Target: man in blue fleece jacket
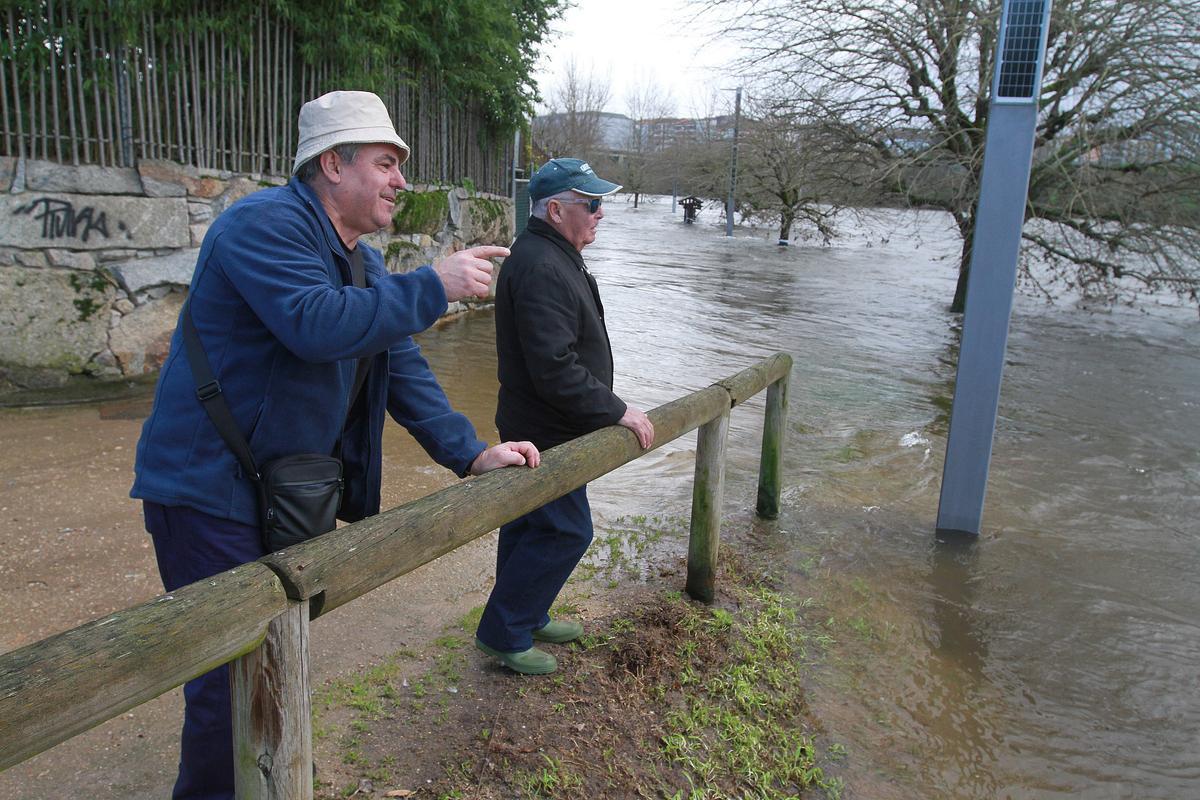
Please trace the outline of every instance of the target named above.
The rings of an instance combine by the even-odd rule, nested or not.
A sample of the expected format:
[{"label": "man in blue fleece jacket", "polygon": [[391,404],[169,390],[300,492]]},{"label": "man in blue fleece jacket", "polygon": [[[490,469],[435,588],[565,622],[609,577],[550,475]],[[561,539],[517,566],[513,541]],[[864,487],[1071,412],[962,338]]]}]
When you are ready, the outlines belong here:
[{"label": "man in blue fleece jacket", "polygon": [[[332,92],[305,104],[299,114],[300,140],[290,184],[252,194],[221,215],[203,240],[187,303],[205,352],[233,416],[258,465],[289,454],[333,453],[340,440],[345,482],[340,517],[351,522],[380,511],[381,441],[385,411],[409,430],[434,460],[463,477],[510,465],[538,466],[540,454],[530,441],[486,446],[465,416],[455,412],[410,336],[430,326],[455,299],[488,295],[492,258],[508,255],[505,247],[470,248],[408,274],[388,274],[380,254],[358,239],[390,224],[397,191],[406,187],[400,168],[409,153],[380,98],[368,92]],[[169,591],[263,556],[255,489],[201,406],[181,333],[177,328],[138,447],[132,496],[141,499],[165,589]],[[228,672],[224,666],[186,684],[180,771],[173,798],[232,798],[234,790]],[[357,397],[350,397],[359,359],[368,359],[369,371]],[[362,257],[366,286],[355,286],[350,257],[357,250]]]}]

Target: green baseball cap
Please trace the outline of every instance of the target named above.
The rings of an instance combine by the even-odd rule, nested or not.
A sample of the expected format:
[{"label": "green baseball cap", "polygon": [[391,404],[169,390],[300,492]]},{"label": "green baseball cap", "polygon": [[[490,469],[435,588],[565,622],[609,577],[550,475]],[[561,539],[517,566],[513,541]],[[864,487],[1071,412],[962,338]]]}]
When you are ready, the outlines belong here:
[{"label": "green baseball cap", "polygon": [[619,191],[622,186],[599,178],[588,163],[580,159],[570,158],[555,158],[543,165],[531,178],[528,186],[530,201],[534,202],[570,189],[588,197],[602,197]]}]

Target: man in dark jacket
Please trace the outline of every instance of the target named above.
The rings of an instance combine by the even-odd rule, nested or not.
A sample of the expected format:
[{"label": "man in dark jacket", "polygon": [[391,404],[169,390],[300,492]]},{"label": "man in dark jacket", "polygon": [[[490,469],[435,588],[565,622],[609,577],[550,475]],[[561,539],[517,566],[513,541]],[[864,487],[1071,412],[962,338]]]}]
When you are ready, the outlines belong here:
[{"label": "man in dark jacket", "polygon": [[[406,186],[400,167],[409,154],[380,98],[367,92],[332,92],[303,105],[299,120],[300,138],[291,183],[252,194],[221,214],[204,239],[186,302],[205,354],[238,430],[247,440],[256,467],[286,454],[331,454],[339,444],[345,484],[339,517],[351,521],[379,512],[384,412],[405,426],[436,461],[462,476],[514,464],[538,465],[539,453],[528,441],[486,447],[464,415],[456,414],[410,336],[431,325],[453,300],[487,294],[491,269],[488,259],[508,254],[504,247],[476,247],[407,274],[388,274],[380,253],[358,240],[390,223],[396,194]],[[165,588],[169,591],[263,556],[256,490],[203,408],[180,329],[176,331],[158,382],[154,404],[138,445],[132,496],[141,500]],[[173,798],[233,798],[234,788],[228,670],[223,666],[186,684],[180,767]],[[350,397],[360,359],[367,373],[357,397]],[[361,258],[362,274],[351,266]]]},{"label": "man in dark jacket", "polygon": [[[580,252],[594,241],[604,198],[622,187],[599,178],[585,161],[563,158],[550,161],[530,179],[531,220],[503,264],[497,288],[496,319],[500,389],[496,422],[502,438],[512,436],[531,441],[542,450],[615,423],[632,429],[643,449],[653,444],[653,426],[643,412],[627,404],[613,393],[613,361],[598,289]],[[575,622],[549,619],[548,610],[593,537],[592,520],[584,486],[500,528],[496,581],[475,636],[478,648],[523,674],[546,674],[557,668],[554,656],[534,647],[533,641],[566,643],[582,635],[582,626]]]}]

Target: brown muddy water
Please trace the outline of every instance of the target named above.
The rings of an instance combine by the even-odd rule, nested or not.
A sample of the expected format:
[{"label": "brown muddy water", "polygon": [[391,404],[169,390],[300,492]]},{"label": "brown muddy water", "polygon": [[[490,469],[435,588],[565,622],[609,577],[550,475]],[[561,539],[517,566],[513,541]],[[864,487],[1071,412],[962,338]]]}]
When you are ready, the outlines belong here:
[{"label": "brown muddy water", "polygon": [[[977,542],[937,544],[933,532],[956,356],[957,318],[948,313],[958,245],[947,218],[938,214],[887,212],[846,222],[835,246],[776,248],[765,231],[725,239],[719,219],[705,212],[696,226],[683,226],[664,197],[636,211],[618,200],[607,206],[598,241],[585,253],[603,293],[616,363],[618,394],[646,409],[718,380],[779,349],[794,357],[782,517],[777,522],[748,524],[751,543],[770,556],[798,600],[813,596],[823,629],[839,642],[817,673],[813,701],[828,739],[843,744],[846,798],[1176,798],[1200,796],[1200,422],[1200,327],[1193,311],[1165,308],[1097,313],[1020,298],[1014,312],[982,535]],[[619,529],[627,518],[687,516],[691,492],[695,435],[674,442],[592,484],[591,497],[601,528]],[[454,403],[492,440],[496,385],[492,314],[478,311],[421,336],[422,347]],[[741,524],[753,508],[762,408],[761,395],[733,412],[726,477],[726,516]],[[401,430],[390,425],[385,446],[386,468],[438,486],[445,479]],[[56,437],[70,441],[76,414],[31,414],[30,445]],[[111,413],[126,417],[143,413],[134,402]]]},{"label": "brown muddy water", "polygon": [[[754,539],[780,564],[798,599],[815,592],[831,634],[853,653],[823,668],[814,697],[832,739],[844,743],[847,796],[867,798],[1200,798],[1200,330],[1194,311],[1158,307],[1097,313],[1020,297],[1014,311],[982,535],[976,543],[938,545],[933,534],[954,373],[958,318],[948,313],[959,245],[946,216],[888,211],[845,223],[835,246],[776,248],[765,232],[724,239],[716,216],[685,227],[664,198],[639,210],[613,202],[587,258],[603,292],[617,367],[617,393],[647,409],[708,384],[780,349],[794,355],[783,511],[778,523],[753,525]],[[592,484],[593,506],[608,525],[632,515],[687,514],[691,488],[693,435],[666,447]],[[423,345],[455,400],[492,407],[495,386],[490,315],[477,315],[424,338]],[[744,518],[754,502],[762,396],[732,414],[725,514]]]}]

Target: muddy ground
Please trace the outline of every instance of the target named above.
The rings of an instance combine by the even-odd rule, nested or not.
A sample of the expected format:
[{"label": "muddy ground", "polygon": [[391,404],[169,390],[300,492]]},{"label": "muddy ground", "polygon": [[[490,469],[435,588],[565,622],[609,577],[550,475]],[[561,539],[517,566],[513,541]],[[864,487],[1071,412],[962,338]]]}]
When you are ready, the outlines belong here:
[{"label": "muddy ground", "polygon": [[[552,646],[561,663],[558,675],[541,678],[515,676],[473,648],[471,633],[491,585],[495,537],[493,533],[317,620],[311,634],[317,796],[466,798],[571,797],[685,797],[700,777],[663,754],[665,716],[690,704],[678,675],[691,672],[680,652],[706,653],[700,676],[727,663],[728,643],[709,639],[686,644],[696,631],[679,628],[679,620],[740,608],[745,602],[733,593],[740,580],[722,577],[723,593],[711,609],[682,598],[685,520],[636,518],[608,523],[597,530],[597,541],[559,600],[555,613],[585,621],[589,636],[581,646]],[[60,409],[0,410],[0,520],[0,590],[6,613],[0,623],[0,651],[9,650],[149,599],[161,592],[149,537],[142,528],[139,502],[129,499],[133,454],[148,399],[144,396]],[[168,798],[174,777],[183,698],[177,689],[0,774],[0,799],[78,798]],[[454,482],[453,475],[429,465],[415,444],[405,441],[386,450],[384,504],[388,508]],[[792,733],[816,736],[817,728],[799,695],[786,703]],[[739,777],[725,778],[726,796],[743,796]],[[791,779],[799,783],[804,770],[793,766]]]},{"label": "muddy ground", "polygon": [[[149,537],[142,525],[140,503],[129,498],[134,450],[149,399],[143,395],[99,404],[56,409],[0,409],[0,574],[0,653],[152,598],[162,592]],[[454,620],[485,602],[492,578],[494,535],[487,536],[315,621],[310,645],[315,684],[372,666],[400,649],[420,646],[438,635],[447,620]],[[183,696],[177,689],[0,774],[0,799],[9,800],[80,797],[108,800],[169,797],[175,770]],[[455,477],[441,468],[401,469],[398,465],[429,461],[415,444],[399,444],[385,458],[385,508],[453,483]]]},{"label": "muddy ground", "polygon": [[844,786],[839,774],[843,750],[833,743],[809,709],[802,678],[821,651],[810,621],[796,615],[793,603],[771,589],[771,578],[737,558],[724,558],[713,604],[691,602],[681,591],[685,566],[679,558],[660,566],[647,578],[598,593],[588,581],[569,586],[558,612],[585,620],[586,635],[569,645],[540,645],[557,655],[560,670],[549,676],[517,676],[473,649],[470,635],[477,617],[470,615],[423,649],[402,651],[352,680],[327,683],[314,701],[318,798],[391,797],[498,800],[510,798],[840,798]]}]

